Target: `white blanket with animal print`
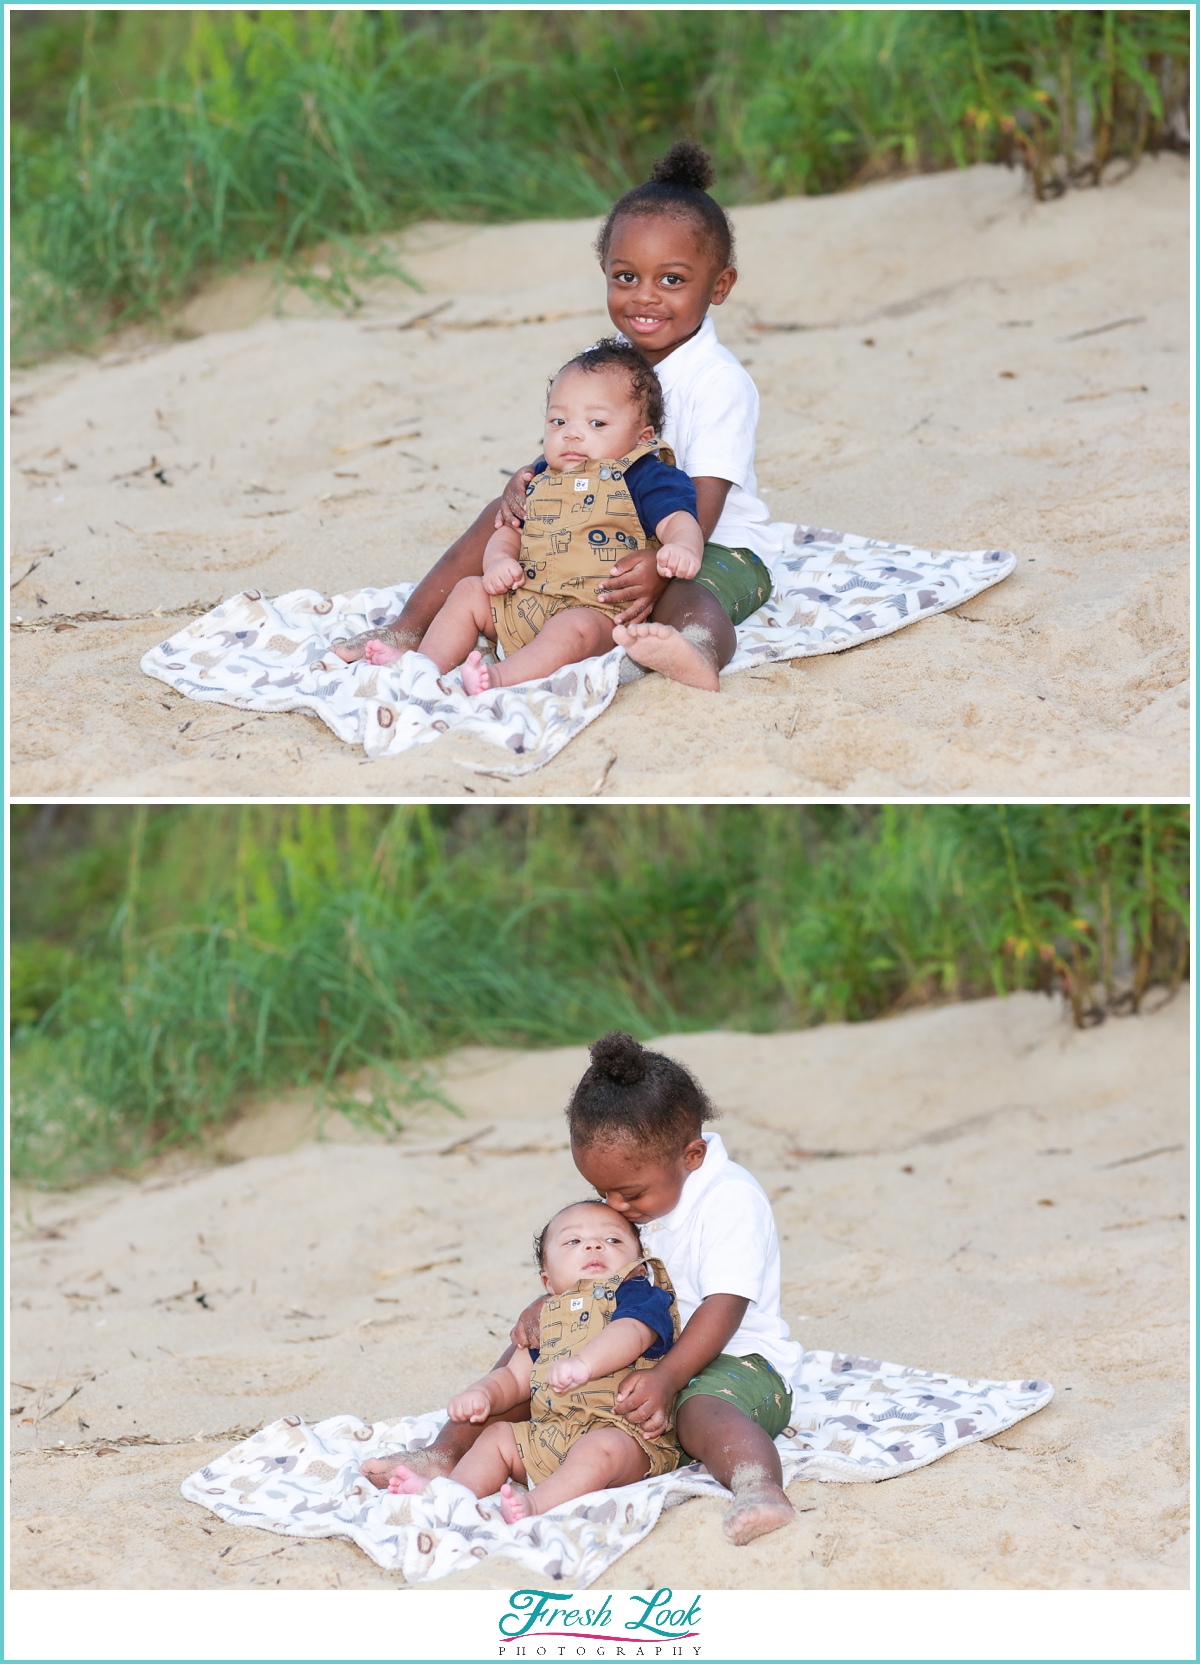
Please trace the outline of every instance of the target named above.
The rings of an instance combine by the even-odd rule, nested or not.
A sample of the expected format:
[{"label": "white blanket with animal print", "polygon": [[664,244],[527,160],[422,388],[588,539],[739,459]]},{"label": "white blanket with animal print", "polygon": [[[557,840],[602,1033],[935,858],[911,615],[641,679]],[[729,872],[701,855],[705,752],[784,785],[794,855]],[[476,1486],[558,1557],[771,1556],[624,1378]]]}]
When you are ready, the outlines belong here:
[{"label": "white blanket with animal print", "polygon": [[[513,1526],[501,1520],[497,1497],[478,1500],[462,1486],[440,1477],[417,1496],[392,1496],[376,1489],[358,1472],[363,1459],[422,1448],[431,1443],[447,1417],[437,1412],[369,1425],[349,1416],[334,1416],[311,1427],[294,1415],[272,1423],[184,1481],[181,1493],[231,1523],[292,1536],[349,1538],[383,1568],[401,1573],[408,1582],[431,1582],[482,1559],[511,1561],[514,1576],[522,1568],[583,1589],[652,1529],[662,1510],[698,1497],[729,1497],[699,1463],[633,1485],[588,1495]],[[1046,1382],[967,1380],[851,1355],[809,1351],[795,1382],[790,1424],[777,1441],[786,1485],[801,1480],[861,1482],[893,1478],[1001,1431],[1046,1406],[1054,1392]]]},{"label": "white blanket with animal print", "polygon": [[[347,743],[361,745],[369,757],[390,756],[435,739],[450,729],[483,738],[499,749],[486,771],[516,777],[542,767],[607,707],[632,669],[622,647],[534,682],[474,697],[465,694],[457,671],[441,675],[431,660],[412,652],[386,667],[344,662],[331,651],[334,643],[379,627],[397,615],[414,587],[408,584],[332,597],[301,589],[268,601],[257,589],[241,592],[146,652],[141,669],[194,699],[264,712],[308,709]],[[737,649],[723,675],[760,663],[842,651],[958,605],[1010,575],[1016,562],[1008,551],[933,552],[819,528],[779,524],[772,599],[737,629]]]}]

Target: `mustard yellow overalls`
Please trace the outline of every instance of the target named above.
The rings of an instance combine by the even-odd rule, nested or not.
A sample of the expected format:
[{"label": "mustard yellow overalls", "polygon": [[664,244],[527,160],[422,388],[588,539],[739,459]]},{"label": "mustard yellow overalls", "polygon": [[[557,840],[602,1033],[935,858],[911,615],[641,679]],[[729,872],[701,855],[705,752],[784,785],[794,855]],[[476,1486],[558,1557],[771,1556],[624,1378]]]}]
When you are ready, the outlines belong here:
[{"label": "mustard yellow overalls", "polygon": [[547,469],[526,487],[526,517],[519,560],[525,572],[524,587],[489,598],[497,637],[506,656],[533,641],[549,617],[569,606],[590,606],[614,618],[625,607],[597,600],[596,588],[608,577],[615,563],[631,552],[661,546],[642,526],[623,480],[626,470],[644,455],[657,453],[664,462],[674,465],[673,451],[656,441],[635,447],[626,457],[586,462],[577,472],[557,473]]},{"label": "mustard yellow overalls", "polygon": [[646,1478],[673,1471],[685,1459],[674,1432],[674,1416],[662,1434],[649,1439],[615,1409],[617,1391],[631,1369],[652,1369],[655,1363],[644,1358],[562,1394],[554,1394],[545,1383],[548,1370],[555,1361],[571,1356],[605,1327],[615,1312],[617,1289],[635,1267],[644,1264],[652,1273],[654,1286],[665,1289],[672,1297],[673,1341],[679,1338],[679,1323],[672,1284],[660,1259],[637,1261],[604,1280],[585,1279],[563,1293],[546,1300],[541,1308],[539,1356],[533,1366],[530,1389],[531,1421],[512,1424],[517,1446],[531,1485],[536,1485],[558,1470],[575,1441],[599,1426],[614,1425],[633,1438],[651,1459]]}]

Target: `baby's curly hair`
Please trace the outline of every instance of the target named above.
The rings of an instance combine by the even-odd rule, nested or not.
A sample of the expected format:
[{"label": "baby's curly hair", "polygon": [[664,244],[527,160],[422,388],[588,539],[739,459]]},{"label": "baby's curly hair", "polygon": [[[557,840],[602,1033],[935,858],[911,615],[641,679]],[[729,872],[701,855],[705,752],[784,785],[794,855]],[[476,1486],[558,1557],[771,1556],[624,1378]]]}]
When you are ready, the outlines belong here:
[{"label": "baby's curly hair", "polygon": [[[541,1273],[545,1268],[545,1253],[547,1237],[552,1226],[562,1213],[579,1206],[608,1206],[598,1196],[591,1196],[565,1205],[557,1211],[534,1238],[534,1252],[537,1268]],[[632,1231],[640,1249],[641,1243],[640,1233],[636,1224],[626,1219],[622,1222]]]},{"label": "baby's curly hair", "polygon": [[572,1145],[584,1148],[627,1140],[654,1154],[669,1158],[701,1134],[702,1125],[717,1114],[702,1087],[681,1063],[644,1047],[626,1032],[612,1031],[590,1045],[592,1063],[576,1087],[566,1111]]},{"label": "baby's curly hair", "polygon": [[562,366],[549,383],[549,389],[566,370],[578,368],[590,374],[615,368],[628,378],[631,394],[637,400],[646,424],[653,428],[656,437],[661,434],[665,421],[665,413],[662,389],[655,370],[637,347],[616,337],[608,337],[601,340]]}]

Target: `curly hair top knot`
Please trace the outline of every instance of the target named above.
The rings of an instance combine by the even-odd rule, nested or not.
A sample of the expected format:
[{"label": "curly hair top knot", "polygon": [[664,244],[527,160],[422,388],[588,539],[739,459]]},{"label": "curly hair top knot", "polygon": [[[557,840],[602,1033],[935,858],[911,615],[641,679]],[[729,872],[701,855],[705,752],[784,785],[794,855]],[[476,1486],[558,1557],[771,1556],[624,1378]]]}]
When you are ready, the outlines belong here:
[{"label": "curly hair top knot", "polygon": [[566,1111],[572,1145],[580,1148],[630,1141],[655,1157],[672,1157],[701,1134],[702,1125],[716,1114],[701,1086],[680,1062],[644,1047],[627,1033],[613,1030],[591,1045],[592,1062],[577,1086]]},{"label": "curly hair top knot", "polygon": [[644,1080],[647,1074],[649,1053],[631,1036],[621,1031],[613,1031],[594,1042],[589,1048],[593,1069],[599,1074],[623,1086],[632,1086]]},{"label": "curly hair top knot", "polygon": [[624,193],[609,211],[594,245],[602,266],[606,262],[617,221],[623,218],[664,217],[687,222],[701,247],[721,269],[735,264],[733,229],[723,207],[708,193],[715,177],[709,156],[694,140],[679,140],[653,165],[650,179]]},{"label": "curly hair top knot", "polygon": [[652,165],[651,178],[654,183],[685,186],[694,189],[708,191],[714,182],[715,176],[709,155],[692,140],[681,140]]}]

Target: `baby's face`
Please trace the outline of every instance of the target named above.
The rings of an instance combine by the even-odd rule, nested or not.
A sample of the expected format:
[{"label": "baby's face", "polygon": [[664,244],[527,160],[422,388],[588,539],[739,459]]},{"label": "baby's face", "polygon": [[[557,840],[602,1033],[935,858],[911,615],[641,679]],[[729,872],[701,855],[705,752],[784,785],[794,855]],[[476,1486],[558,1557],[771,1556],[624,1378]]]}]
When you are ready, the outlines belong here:
[{"label": "baby's face", "polygon": [[637,1232],[618,1213],[601,1203],[584,1203],[567,1208],[555,1218],[545,1241],[543,1282],[552,1293],[559,1294],[586,1277],[606,1278],[642,1256]]},{"label": "baby's face", "polygon": [[632,393],[628,377],[617,370],[586,371],[569,367],[556,378],[549,395],[543,450],[549,468],[556,472],[569,472],[592,460],[623,457],[638,444],[653,441],[654,435]]}]

